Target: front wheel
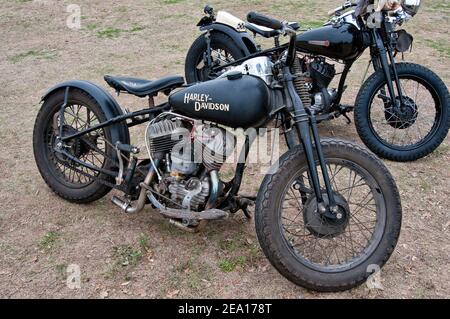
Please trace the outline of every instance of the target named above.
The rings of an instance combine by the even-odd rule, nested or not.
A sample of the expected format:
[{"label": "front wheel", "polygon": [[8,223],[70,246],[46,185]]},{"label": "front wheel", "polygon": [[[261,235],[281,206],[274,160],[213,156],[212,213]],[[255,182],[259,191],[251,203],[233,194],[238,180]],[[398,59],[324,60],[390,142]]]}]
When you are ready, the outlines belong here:
[{"label": "front wheel", "polygon": [[386,81],[383,71],[379,71],[375,73],[364,83],[356,100],[355,107],[355,122],[358,133],[365,144],[375,153],[381,157],[391,160],[401,162],[417,160],[433,152],[443,141],[447,135],[450,127],[449,93],[445,84],[435,73],[420,65],[408,63],[400,63],[396,65],[404,100],[402,105],[398,96],[393,103],[388,97]]},{"label": "front wheel", "polygon": [[[350,289],[364,282],[373,271],[381,267],[387,262],[395,247],[400,234],[402,210],[399,192],[391,175],[382,162],[373,154],[353,144],[336,140],[323,140],[322,145],[339,212],[335,214],[339,219],[332,219],[318,212],[316,197],[308,180],[308,167],[304,152],[299,146],[287,152],[281,159],[275,174],[266,176],[258,194],[255,218],[257,235],[263,251],[275,268],[284,276],[295,284],[317,291],[340,291]],[[326,191],[323,190],[324,201],[327,201]]]}]

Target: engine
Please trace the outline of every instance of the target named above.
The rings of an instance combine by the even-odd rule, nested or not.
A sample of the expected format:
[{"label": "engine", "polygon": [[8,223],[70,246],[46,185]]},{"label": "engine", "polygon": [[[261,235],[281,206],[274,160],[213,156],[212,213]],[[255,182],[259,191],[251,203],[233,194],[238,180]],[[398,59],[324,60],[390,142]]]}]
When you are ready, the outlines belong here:
[{"label": "engine", "polygon": [[205,205],[210,193],[210,186],[209,173],[213,171],[219,171],[229,156],[233,153],[236,143],[236,139],[234,135],[220,127],[207,125],[196,125],[179,118],[163,120],[150,125],[147,130],[147,144],[153,159],[164,162],[164,176],[158,187],[158,193],[169,195],[171,200],[186,209],[198,210]]},{"label": "engine", "polygon": [[325,58],[315,57],[313,58],[307,57],[297,59],[294,65],[294,71],[297,77],[294,81],[296,89],[305,107],[312,109],[317,113],[323,112],[328,110],[336,96],[336,89],[329,89],[328,87],[334,78],[336,74],[335,66],[326,62]]}]

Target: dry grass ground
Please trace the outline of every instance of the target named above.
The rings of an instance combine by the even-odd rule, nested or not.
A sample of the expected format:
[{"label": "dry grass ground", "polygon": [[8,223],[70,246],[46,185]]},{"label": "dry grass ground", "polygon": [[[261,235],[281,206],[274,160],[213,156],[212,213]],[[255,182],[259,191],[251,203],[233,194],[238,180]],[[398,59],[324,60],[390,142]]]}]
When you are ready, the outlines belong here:
[{"label": "dry grass ground", "polygon": [[[195,25],[202,15],[203,1],[194,0],[52,1],[0,0],[0,284],[0,297],[55,298],[109,297],[114,298],[136,297],[311,298],[425,298],[450,296],[449,254],[450,250],[450,142],[449,138],[433,155],[414,163],[402,164],[387,162],[400,187],[404,208],[404,223],[398,247],[382,273],[384,290],[370,291],[364,286],[341,294],[320,294],[309,292],[288,282],[272,268],[262,254],[255,236],[254,225],[245,221],[240,215],[227,222],[211,223],[204,233],[194,235],[183,233],[149,210],[134,216],[125,216],[106,198],[92,205],[80,206],[70,204],[58,198],[46,187],[34,164],[31,141],[34,120],[40,106],[40,97],[52,85],[68,79],[84,79],[103,84],[102,74],[130,75],[147,78],[156,78],[169,74],[183,74],[184,54],[198,34]],[[418,15],[406,28],[416,36],[413,54],[406,54],[407,60],[423,64],[437,72],[448,85],[450,79],[449,0],[428,0]],[[342,1],[337,0],[327,1],[251,0],[245,1],[209,1],[217,8],[225,9],[240,17],[254,9],[288,20],[299,20],[313,26],[325,20],[325,12]],[[361,143],[352,125],[348,126],[342,119],[322,126],[323,135],[340,137]],[[66,5],[74,2],[82,7],[82,29],[77,31],[66,28]],[[65,283],[65,269],[68,264],[80,264],[82,279],[81,290],[69,290]],[[367,60],[367,56],[354,67],[346,100],[353,103]],[[250,166],[245,181],[245,192],[256,192],[262,176],[256,167]],[[128,108],[136,110],[146,102],[122,96],[118,100]],[[142,140],[144,136],[135,136],[135,140]]]}]

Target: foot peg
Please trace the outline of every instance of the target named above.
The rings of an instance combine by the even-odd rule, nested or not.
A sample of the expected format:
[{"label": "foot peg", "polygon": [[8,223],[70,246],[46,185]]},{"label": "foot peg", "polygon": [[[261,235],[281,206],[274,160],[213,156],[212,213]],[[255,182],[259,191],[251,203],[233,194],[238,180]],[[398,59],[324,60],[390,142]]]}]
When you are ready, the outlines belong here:
[{"label": "foot peg", "polygon": [[137,147],[131,145],[125,144],[123,144],[119,142],[117,142],[116,146],[117,150],[121,151],[122,152],[136,154],[140,153],[140,149]]}]

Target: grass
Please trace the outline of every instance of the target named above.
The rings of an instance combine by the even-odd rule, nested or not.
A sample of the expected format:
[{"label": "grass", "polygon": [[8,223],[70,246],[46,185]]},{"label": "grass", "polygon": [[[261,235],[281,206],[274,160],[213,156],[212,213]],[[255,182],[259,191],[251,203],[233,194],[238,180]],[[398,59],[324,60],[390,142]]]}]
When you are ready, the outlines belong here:
[{"label": "grass", "polygon": [[54,247],[57,242],[57,240],[60,236],[60,234],[58,232],[54,231],[49,231],[41,240],[39,243],[39,245],[41,248],[46,250],[50,250]]},{"label": "grass", "polygon": [[442,156],[450,153],[450,146],[444,143],[440,145],[432,155],[433,156],[440,157]]},{"label": "grass", "polygon": [[136,25],[132,27],[129,31],[129,32],[133,33],[141,31],[145,29],[147,27]]},{"label": "grass", "polygon": [[191,250],[189,258],[181,261],[177,266],[175,266],[168,279],[168,285],[162,290],[166,291],[175,289],[179,289],[181,287],[187,287],[194,291],[202,291],[212,279],[212,271],[211,267],[200,259],[201,250],[197,249]]},{"label": "grass", "polygon": [[259,262],[262,257],[259,249],[257,245],[242,238],[236,238],[232,239],[225,239],[220,241],[219,246],[221,250],[226,256],[219,261],[218,266],[223,272],[233,272],[238,267],[243,269],[255,266]]},{"label": "grass", "polygon": [[441,1],[434,0],[432,1],[428,1],[425,8],[431,8],[437,10],[444,10],[445,13],[445,10],[449,10],[450,8],[450,4],[447,0]]},{"label": "grass", "polygon": [[119,6],[118,8],[117,6],[115,10],[119,12],[122,12],[123,13],[128,11],[128,7],[126,6]]},{"label": "grass", "polygon": [[115,68],[113,65],[106,65],[102,66],[97,66],[94,70],[96,74],[102,75],[102,76],[106,74],[110,74],[114,73],[116,69]]},{"label": "grass", "polygon": [[311,29],[322,27],[323,25],[326,21],[324,20],[322,21],[306,21],[299,23],[301,24],[301,28],[313,28]]},{"label": "grass", "polygon": [[224,272],[233,272],[238,266],[242,268],[245,268],[247,264],[247,257],[243,256],[239,256],[233,258],[221,260],[218,265],[220,269]]},{"label": "grass", "polygon": [[235,175],[234,169],[230,168],[230,169],[220,171],[220,173],[219,173],[222,180],[228,181],[232,179]]},{"label": "grass", "polygon": [[89,24],[87,24],[86,27],[87,29],[93,31],[91,30],[95,30],[98,26],[97,24],[93,23]]},{"label": "grass", "polygon": [[[121,29],[113,27],[108,27],[100,31],[97,31],[96,36],[99,38],[110,39],[114,39],[119,37],[123,34],[130,33],[136,33],[146,29],[146,26],[135,25],[130,29]],[[97,26],[92,24],[91,28],[88,27],[89,30],[94,30]]]},{"label": "grass", "polygon": [[444,40],[440,41],[428,39],[425,41],[427,45],[440,53],[446,56],[446,57],[450,57],[450,46],[448,40]]},{"label": "grass", "polygon": [[139,244],[142,249],[142,250],[146,251],[150,250],[150,244],[149,242],[150,240],[148,236],[144,234],[141,234],[138,239]]},{"label": "grass", "polygon": [[60,280],[66,280],[67,276],[67,264],[59,264],[55,266],[55,270],[57,275],[57,278]]},{"label": "grass", "polygon": [[431,184],[427,181],[425,180],[421,180],[420,183],[420,187],[422,191],[426,193],[430,192],[432,188]]},{"label": "grass", "polygon": [[58,55],[56,51],[52,51],[43,49],[33,49],[31,50],[17,54],[13,56],[8,59],[11,63],[15,64],[20,62],[26,59],[43,60],[50,60],[54,59]]},{"label": "grass", "polygon": [[163,0],[163,3],[167,5],[176,4],[183,2],[185,0]]},{"label": "grass", "polygon": [[124,30],[122,30],[117,28],[109,27],[108,27],[103,30],[97,32],[97,37],[111,39],[119,37]]},{"label": "grass", "polygon": [[[149,245],[138,240],[141,246],[139,249],[128,245],[124,245],[113,247],[113,255],[114,259],[112,263],[108,265],[106,270],[104,273],[105,278],[113,278],[119,273],[121,269],[135,266],[142,258],[144,254],[144,249],[142,246],[144,244],[147,246]],[[127,278],[130,275],[126,275]]]},{"label": "grass", "polygon": [[142,258],[143,254],[141,250],[139,249],[134,249],[133,247],[125,245],[123,245],[114,248],[114,253],[117,259],[118,264],[122,266],[131,266],[136,265],[138,261]]}]

